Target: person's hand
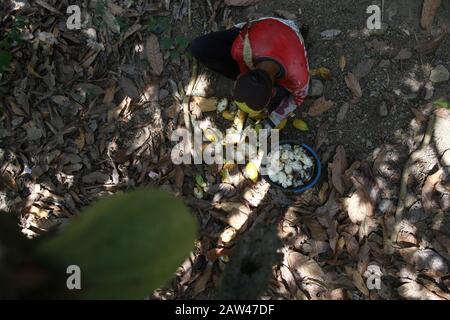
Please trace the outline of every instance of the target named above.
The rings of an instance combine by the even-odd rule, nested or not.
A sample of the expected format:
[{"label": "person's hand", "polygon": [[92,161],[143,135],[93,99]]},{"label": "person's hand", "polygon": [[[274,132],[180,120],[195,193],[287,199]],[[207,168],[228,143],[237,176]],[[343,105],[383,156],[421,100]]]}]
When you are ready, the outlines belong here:
[{"label": "person's hand", "polygon": [[262,129],[264,129],[271,130],[275,128],[277,126],[268,118],[266,118],[266,119],[260,122],[260,123],[262,127]]},{"label": "person's hand", "polygon": [[294,100],[292,96],[287,96],[287,97],[283,99],[279,106],[272,112],[269,114],[268,118],[273,125],[273,127],[277,127],[284,119],[287,119],[290,113],[294,112],[297,107]]}]

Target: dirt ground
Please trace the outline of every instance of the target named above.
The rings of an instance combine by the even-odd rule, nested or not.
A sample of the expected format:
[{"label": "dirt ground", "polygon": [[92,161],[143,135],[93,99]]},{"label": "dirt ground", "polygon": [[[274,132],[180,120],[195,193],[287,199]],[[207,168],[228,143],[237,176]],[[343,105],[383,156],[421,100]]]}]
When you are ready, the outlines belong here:
[{"label": "dirt ground", "polygon": [[[422,0],[339,1],[332,5],[326,0],[261,0],[255,7],[227,7],[221,0],[199,1],[109,1],[107,7],[99,9],[89,1],[77,1],[92,17],[80,31],[66,30],[64,14],[68,1],[46,0],[44,5],[29,1],[26,7],[15,13],[28,19],[23,42],[11,44],[12,62],[0,79],[0,97],[3,108],[0,118],[0,211],[16,216],[26,237],[35,238],[55,228],[63,229],[84,207],[100,198],[137,187],[158,187],[173,193],[188,205],[199,220],[199,237],[194,250],[167,286],[149,295],[156,299],[197,299],[214,297],[214,293],[227,269],[246,271],[232,273],[233,283],[260,284],[269,279],[269,287],[257,296],[266,299],[449,299],[450,214],[450,111],[436,105],[435,100],[450,98],[450,81],[430,82],[430,74],[438,65],[450,70],[450,43],[448,37],[428,54],[418,52],[428,43],[442,34],[443,26],[450,26],[450,1],[443,1],[429,32],[419,28]],[[241,168],[234,168],[231,181],[223,182],[220,166],[175,166],[169,158],[173,145],[169,138],[176,128],[184,127],[182,105],[194,68],[186,49],[163,38],[184,35],[188,41],[203,33],[226,28],[249,18],[293,14],[296,21],[310,25],[307,41],[310,69],[325,68],[331,70],[331,79],[312,77],[319,94],[308,99],[296,114],[309,124],[309,132],[299,132],[289,123],[282,136],[301,140],[314,147],[321,157],[324,174],[315,188],[301,195],[284,193],[261,180],[254,183],[243,177]],[[207,96],[226,97],[230,92],[232,83],[199,67],[199,75],[206,75]],[[383,3],[383,29],[376,32],[366,30],[366,6]],[[335,103],[333,108],[316,117],[307,116],[309,108],[322,95]],[[367,290],[368,266],[378,266],[383,275],[381,290]],[[354,99],[344,80],[350,71],[357,76],[362,90],[362,98]],[[191,105],[190,116],[199,121],[225,122],[217,113],[200,113]],[[200,173],[208,184],[201,199],[194,197],[195,179]],[[3,34],[9,34],[16,26],[6,9],[0,27]],[[153,18],[166,17],[170,26],[154,28]],[[341,34],[325,40],[321,33],[336,28]],[[146,52],[148,39],[159,42],[160,49]],[[103,10],[109,10],[117,19],[101,20]],[[275,263],[274,251],[283,258]]]}]

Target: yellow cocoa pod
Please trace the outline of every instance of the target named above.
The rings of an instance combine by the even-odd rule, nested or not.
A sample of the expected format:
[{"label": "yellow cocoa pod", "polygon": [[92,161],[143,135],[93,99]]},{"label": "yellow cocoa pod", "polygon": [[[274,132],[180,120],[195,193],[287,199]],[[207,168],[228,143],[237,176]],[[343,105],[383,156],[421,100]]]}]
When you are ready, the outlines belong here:
[{"label": "yellow cocoa pod", "polygon": [[281,130],[283,130],[285,127],[287,123],[287,119],[283,119],[276,127],[276,129]]},{"label": "yellow cocoa pod", "polygon": [[308,131],[309,129],[308,124],[304,121],[300,119],[295,119],[293,122],[293,126],[297,129],[301,131]]},{"label": "yellow cocoa pod", "polygon": [[222,117],[227,120],[230,121],[234,121],[235,115],[235,114],[227,110],[226,110],[222,113]]},{"label": "yellow cocoa pod", "polygon": [[250,162],[246,165],[245,169],[245,173],[244,171],[246,177],[255,183],[256,183],[259,177],[259,172],[258,167],[255,163],[251,162]]}]

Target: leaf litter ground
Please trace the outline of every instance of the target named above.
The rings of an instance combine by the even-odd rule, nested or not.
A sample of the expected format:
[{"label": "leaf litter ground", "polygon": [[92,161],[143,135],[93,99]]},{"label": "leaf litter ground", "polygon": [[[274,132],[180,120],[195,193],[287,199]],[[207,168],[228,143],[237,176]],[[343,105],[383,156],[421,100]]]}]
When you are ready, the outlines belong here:
[{"label": "leaf litter ground", "polygon": [[[47,0],[30,2],[18,11],[6,1],[2,14],[2,35],[20,28],[21,40],[8,42],[12,62],[0,80],[2,108],[1,133],[0,210],[17,215],[26,236],[35,237],[53,228],[61,228],[86,205],[102,197],[139,186],[157,186],[181,196],[199,218],[200,232],[195,250],[180,268],[171,284],[153,294],[154,299],[211,298],[225,266],[230,263],[239,238],[251,246],[252,230],[264,230],[274,224],[282,244],[277,244],[281,260],[268,272],[271,280],[262,297],[277,299],[449,299],[448,269],[450,241],[449,140],[450,119],[448,111],[432,104],[438,98],[450,99],[449,81],[431,82],[429,77],[438,66],[449,67],[450,54],[444,28],[449,25],[450,6],[443,3],[427,33],[419,28],[422,1],[389,1],[385,9],[386,28],[374,35],[365,29],[365,7],[346,0],[333,9],[320,1],[297,4],[293,1],[261,1],[257,6],[229,7],[218,1],[116,1],[95,3],[83,9],[91,15],[91,22],[79,32],[65,29],[64,2]],[[289,122],[281,135],[297,138],[315,147],[326,171],[316,188],[301,195],[285,194],[262,181],[254,183],[245,178],[240,168],[230,168],[228,180],[224,183],[217,166],[174,166],[170,159],[172,144],[168,138],[175,128],[184,127],[183,102],[193,74],[193,63],[185,52],[187,40],[199,34],[230,26],[244,20],[269,15],[285,16],[310,25],[308,44],[311,69],[315,70],[315,93],[295,115],[307,123],[308,131],[299,131]],[[199,67],[194,96],[229,98],[231,84]],[[194,119],[216,123],[222,128],[230,124],[215,112],[203,113],[191,103],[189,112]],[[368,290],[366,283],[368,267],[378,265],[383,273],[381,290]],[[202,199],[194,198],[199,172],[207,184]],[[264,246],[264,240],[255,233],[255,248]],[[29,27],[25,27],[12,16],[22,16]],[[240,248],[235,253],[237,261],[245,250]],[[272,261],[269,256],[262,264]]]}]

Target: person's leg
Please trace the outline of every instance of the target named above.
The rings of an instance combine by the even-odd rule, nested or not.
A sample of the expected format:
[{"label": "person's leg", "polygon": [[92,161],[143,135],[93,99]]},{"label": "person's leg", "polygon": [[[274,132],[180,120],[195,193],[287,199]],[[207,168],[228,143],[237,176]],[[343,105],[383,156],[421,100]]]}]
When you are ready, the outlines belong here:
[{"label": "person's leg", "polygon": [[191,42],[190,46],[190,50],[193,56],[200,62],[210,69],[231,79],[235,80],[239,74],[239,67],[236,61],[232,58],[231,49],[234,41],[239,34],[240,30],[239,28],[231,28],[233,29],[208,34],[198,37]]},{"label": "person's leg", "polygon": [[309,25],[302,23],[300,26],[300,32],[304,40],[307,41],[308,36],[309,32]]},{"label": "person's leg", "polygon": [[310,40],[308,36],[310,28],[309,29],[309,25],[302,23],[298,25],[298,26],[300,33],[300,34],[303,39],[304,45],[307,51],[310,48],[311,46]]}]

